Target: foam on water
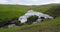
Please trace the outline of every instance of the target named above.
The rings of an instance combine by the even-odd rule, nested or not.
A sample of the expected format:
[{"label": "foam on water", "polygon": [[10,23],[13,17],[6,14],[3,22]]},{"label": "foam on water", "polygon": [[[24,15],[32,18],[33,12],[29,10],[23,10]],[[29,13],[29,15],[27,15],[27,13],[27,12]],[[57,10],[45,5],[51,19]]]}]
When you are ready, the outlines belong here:
[{"label": "foam on water", "polygon": [[37,22],[40,22],[42,19],[39,17],[50,18],[48,19],[53,19],[53,17],[48,15],[49,14],[45,14],[40,12],[36,12],[32,10],[29,10],[28,12],[23,15],[24,16],[19,17],[19,21],[21,21],[21,23],[25,23],[27,20],[27,18],[33,15],[39,16],[38,17]]}]

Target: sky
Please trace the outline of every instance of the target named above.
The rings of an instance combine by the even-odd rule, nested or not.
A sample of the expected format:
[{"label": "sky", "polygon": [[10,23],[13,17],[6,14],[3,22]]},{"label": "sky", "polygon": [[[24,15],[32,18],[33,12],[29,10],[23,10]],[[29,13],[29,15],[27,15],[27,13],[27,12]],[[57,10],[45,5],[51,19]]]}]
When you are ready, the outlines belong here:
[{"label": "sky", "polygon": [[60,3],[60,0],[0,0],[0,4],[15,4],[26,5],[40,5],[52,3]]}]

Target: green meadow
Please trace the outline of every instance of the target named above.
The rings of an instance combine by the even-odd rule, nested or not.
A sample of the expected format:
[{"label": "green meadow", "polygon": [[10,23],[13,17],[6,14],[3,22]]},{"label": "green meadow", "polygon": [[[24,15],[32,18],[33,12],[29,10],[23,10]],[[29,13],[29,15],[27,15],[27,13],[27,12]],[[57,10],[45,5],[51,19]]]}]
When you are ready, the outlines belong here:
[{"label": "green meadow", "polygon": [[[39,6],[41,5],[34,6],[30,6],[18,5],[0,5],[0,19],[4,19],[3,22],[6,20],[14,18],[18,18],[23,15],[30,9],[34,10],[35,11],[45,13],[51,15],[56,16],[56,18],[52,20],[46,19],[42,22],[36,24],[26,25],[19,26],[8,28],[0,28],[0,32],[60,32],[60,4],[49,4],[47,5],[43,5]],[[0,22],[2,22],[1,20]],[[1,24],[0,23],[0,25],[1,25]]]}]

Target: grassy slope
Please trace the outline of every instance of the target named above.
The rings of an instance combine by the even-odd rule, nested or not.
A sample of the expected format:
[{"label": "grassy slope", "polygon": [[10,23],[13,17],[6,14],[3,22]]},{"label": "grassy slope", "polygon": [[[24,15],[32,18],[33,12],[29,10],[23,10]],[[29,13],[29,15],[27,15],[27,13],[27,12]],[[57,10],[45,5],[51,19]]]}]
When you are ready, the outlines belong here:
[{"label": "grassy slope", "polygon": [[[17,26],[18,27],[6,28],[6,29],[0,29],[0,32],[13,32],[13,31],[21,32],[22,31],[22,32],[37,32],[38,30],[39,32],[57,32],[60,31],[60,17],[57,18],[52,20],[44,20],[44,21],[36,24],[32,24],[32,25],[23,25],[23,26]],[[5,5],[2,6],[2,5],[0,6],[0,11],[1,13],[0,13],[1,16],[0,16],[1,19],[2,17],[4,18],[4,17],[9,17],[9,18],[12,18],[12,17],[19,17],[20,15],[24,14],[28,9],[31,8],[31,7],[24,7],[24,6],[13,6],[13,5],[11,6],[11,5],[10,6],[9,5],[5,6]],[[40,6],[41,7],[37,6],[37,7],[32,7],[36,11],[36,10],[40,12],[44,12],[51,8],[53,5],[48,5],[47,7],[46,6],[43,7],[43,6]],[[58,5],[56,5],[57,7]],[[55,6],[55,5],[54,5]],[[3,8],[2,7],[3,7]]]},{"label": "grassy slope", "polygon": [[9,18],[18,17],[22,15],[30,8],[32,7],[24,6],[20,5],[22,6],[16,5],[0,5],[0,18],[4,18],[8,17]]}]

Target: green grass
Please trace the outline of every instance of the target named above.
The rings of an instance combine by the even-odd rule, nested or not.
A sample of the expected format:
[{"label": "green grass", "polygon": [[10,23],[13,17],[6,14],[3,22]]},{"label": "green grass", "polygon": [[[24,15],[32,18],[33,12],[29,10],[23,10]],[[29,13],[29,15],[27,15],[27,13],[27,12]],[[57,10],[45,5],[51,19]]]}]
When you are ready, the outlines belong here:
[{"label": "green grass", "polygon": [[40,31],[41,32],[50,32],[48,31],[56,32],[60,31],[60,17],[58,18],[57,18],[53,20],[45,20],[42,22],[36,24],[28,25],[19,26],[8,28],[0,29],[0,32],[10,32],[17,31],[30,32]]},{"label": "green grass", "polygon": [[0,18],[4,18],[8,17],[9,18],[18,17],[22,15],[27,12],[28,9],[32,7],[27,6],[23,6],[19,5],[21,6],[17,5],[0,5]]},{"label": "green grass", "polygon": [[[51,20],[47,20],[47,19],[42,22],[35,24],[27,25],[19,26],[8,28],[0,28],[0,32],[15,32],[15,31],[19,32],[23,31],[21,32],[38,32],[36,31],[43,32],[58,32],[59,31],[60,32],[60,17],[56,17],[55,19]],[[41,6],[33,6],[35,7],[31,6],[27,6],[15,5],[0,5],[0,18],[2,19],[3,18],[7,18],[11,19],[15,17],[18,17],[24,14],[29,10],[27,9],[32,9],[39,12],[43,12],[46,13],[47,12],[51,13],[53,12],[49,12],[50,8],[54,7],[52,6],[56,6],[56,7],[60,5],[58,4],[59,5],[53,4],[55,5],[51,5],[43,6],[45,5]],[[58,13],[60,11],[59,9]],[[51,11],[53,11],[52,9]],[[53,15],[55,15],[54,13]]]}]

